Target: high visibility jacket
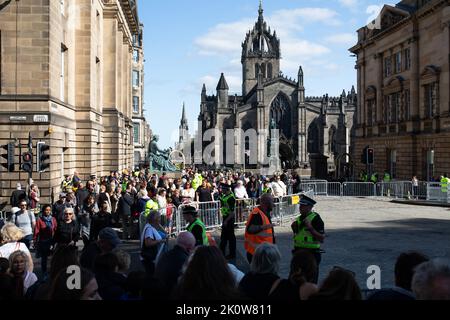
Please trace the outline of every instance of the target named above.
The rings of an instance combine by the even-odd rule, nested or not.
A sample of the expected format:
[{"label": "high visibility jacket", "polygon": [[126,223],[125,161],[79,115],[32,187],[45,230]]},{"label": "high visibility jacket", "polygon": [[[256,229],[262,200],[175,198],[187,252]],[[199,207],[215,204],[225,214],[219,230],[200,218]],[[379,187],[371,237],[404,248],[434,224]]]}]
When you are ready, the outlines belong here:
[{"label": "high visibility jacket", "polygon": [[386,173],[384,175],[384,182],[390,182],[391,181],[391,177],[390,174]]},{"label": "high visibility jacket", "polygon": [[363,176],[363,180],[364,182],[368,182],[368,175],[364,174]]},{"label": "high visibility jacket", "polygon": [[447,193],[448,191],[449,178],[443,177],[440,182],[441,184],[441,190],[443,193]]},{"label": "high visibility jacket", "polygon": [[271,224],[268,218],[259,208],[255,208],[250,215],[248,219],[246,225],[245,236],[245,242],[244,246],[246,251],[247,252],[253,255],[260,244],[265,243],[269,243],[273,244],[273,228],[268,229],[260,232],[256,234],[251,234],[247,231],[249,224],[252,219],[253,215],[259,215],[263,222],[263,226]]},{"label": "high visibility jacket", "polygon": [[378,182],[377,181],[377,178],[375,174],[374,173],[371,177],[371,181],[374,183]]},{"label": "high visibility jacket", "polygon": [[268,193],[272,193],[272,191],[270,187],[263,187],[262,190],[263,195],[264,194]]},{"label": "high visibility jacket", "polygon": [[228,203],[230,198],[233,198],[235,201],[235,197],[233,193],[231,193],[227,195],[221,195],[219,199],[221,204],[221,213],[223,217],[226,217],[235,209],[230,207],[229,203]]},{"label": "high visibility jacket", "polygon": [[[294,248],[316,249],[320,249],[320,242],[316,240],[309,230],[307,229],[305,224],[303,224],[303,227],[299,229],[297,234],[294,235]],[[310,212],[306,218],[306,220],[307,220],[312,223],[313,219],[318,216],[316,212]],[[301,227],[300,226],[302,222],[300,217],[297,218],[297,223],[299,227]]]},{"label": "high visibility jacket", "polygon": [[145,207],[145,217],[148,217],[151,211],[154,210],[158,210],[159,208],[159,207],[157,202],[151,199],[150,199],[146,202]]},{"label": "high visibility jacket", "polygon": [[192,188],[196,191],[198,187],[202,184],[203,180],[203,177],[200,175],[196,174],[192,182]]},{"label": "high visibility jacket", "polygon": [[201,227],[202,229],[202,234],[203,244],[204,246],[208,246],[209,245],[209,241],[206,232],[206,228],[204,224],[201,220],[197,218],[197,219],[188,226],[187,231],[192,233],[193,228],[197,225]]}]

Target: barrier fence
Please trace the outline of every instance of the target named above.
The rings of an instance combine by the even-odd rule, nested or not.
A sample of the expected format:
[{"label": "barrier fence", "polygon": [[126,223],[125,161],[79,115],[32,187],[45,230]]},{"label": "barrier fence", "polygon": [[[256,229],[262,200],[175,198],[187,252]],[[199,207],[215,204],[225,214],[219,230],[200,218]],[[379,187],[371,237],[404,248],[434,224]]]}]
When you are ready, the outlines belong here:
[{"label": "barrier fence", "polygon": [[[303,193],[274,198],[274,207],[271,213],[271,219],[274,224],[282,225],[287,221],[291,221],[297,217],[299,213],[299,203],[301,196],[306,195],[312,198],[316,196],[341,197],[369,197],[403,199],[437,201],[450,203],[450,191],[445,192],[440,183],[430,183],[422,182],[415,186],[409,181],[381,182],[376,184],[369,182],[347,182],[341,183],[337,182],[315,181],[300,184],[301,186]],[[222,217],[220,209],[220,201],[199,203],[195,202],[181,205],[177,208],[173,206],[166,208],[158,209],[159,212],[167,217],[167,223],[165,226],[171,235],[179,233],[186,230],[187,224],[183,215],[183,210],[188,206],[194,206],[198,211],[198,216],[203,222],[208,230],[219,229],[222,225]],[[239,227],[244,227],[249,216],[254,209],[258,204],[257,199],[237,199],[235,205],[235,224]],[[142,213],[139,221],[141,233],[147,220],[143,212]]]}]

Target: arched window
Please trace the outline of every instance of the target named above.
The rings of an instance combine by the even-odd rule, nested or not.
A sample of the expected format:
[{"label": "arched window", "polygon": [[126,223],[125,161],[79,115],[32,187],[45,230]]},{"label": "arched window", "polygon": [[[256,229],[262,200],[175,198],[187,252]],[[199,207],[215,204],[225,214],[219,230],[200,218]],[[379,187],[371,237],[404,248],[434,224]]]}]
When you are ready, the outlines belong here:
[{"label": "arched window", "polygon": [[308,153],[313,154],[318,154],[320,151],[320,135],[319,128],[316,122],[312,122],[308,129]]},{"label": "arched window", "polygon": [[273,76],[273,68],[271,63],[270,62],[267,66],[267,78],[271,79]]},{"label": "arched window", "polygon": [[336,131],[337,131],[335,126],[332,126],[329,131],[329,153],[332,154],[336,154],[338,150],[337,149],[337,140]]},{"label": "arched window", "polygon": [[255,64],[255,77],[257,80],[258,77],[258,73],[259,75],[260,68],[259,64]]},{"label": "arched window", "polygon": [[263,78],[266,78],[266,64],[264,63],[263,62],[261,66]]},{"label": "arched window", "polygon": [[284,94],[280,93],[273,101],[271,105],[270,112],[271,116],[270,123],[272,119],[273,119],[283,135],[288,139],[292,139],[292,116],[291,107],[290,103],[288,99]]}]

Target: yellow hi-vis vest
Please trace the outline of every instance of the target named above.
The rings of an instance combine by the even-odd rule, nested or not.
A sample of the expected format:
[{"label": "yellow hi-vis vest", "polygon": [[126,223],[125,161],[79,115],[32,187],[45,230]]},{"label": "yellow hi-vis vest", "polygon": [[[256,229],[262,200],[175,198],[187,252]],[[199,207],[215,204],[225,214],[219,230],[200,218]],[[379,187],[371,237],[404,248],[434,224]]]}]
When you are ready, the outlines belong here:
[{"label": "yellow hi-vis vest", "polygon": [[151,199],[150,199],[146,202],[145,209],[145,214],[144,212],[145,217],[148,217],[151,211],[154,210],[158,210],[159,208],[158,203],[155,201]]},{"label": "yellow hi-vis vest", "polygon": [[448,189],[449,179],[445,177],[442,177],[440,183],[441,181],[441,190],[443,193],[447,193],[448,191]]},{"label": "yellow hi-vis vest", "polygon": [[206,232],[206,228],[204,224],[201,220],[197,218],[195,221],[188,226],[187,231],[192,233],[193,228],[197,225],[199,225],[202,229],[202,234],[203,244],[204,246],[208,246],[209,245],[209,241]]},{"label": "yellow hi-vis vest", "polygon": [[[300,229],[299,229],[298,233],[294,235],[294,248],[316,249],[320,249],[320,242],[316,240],[310,232],[306,227],[306,225],[302,225],[304,226]],[[306,218],[306,220],[307,220],[312,223],[313,219],[318,216],[316,212],[310,212]],[[297,223],[299,227],[302,224],[301,217],[297,217]]]}]

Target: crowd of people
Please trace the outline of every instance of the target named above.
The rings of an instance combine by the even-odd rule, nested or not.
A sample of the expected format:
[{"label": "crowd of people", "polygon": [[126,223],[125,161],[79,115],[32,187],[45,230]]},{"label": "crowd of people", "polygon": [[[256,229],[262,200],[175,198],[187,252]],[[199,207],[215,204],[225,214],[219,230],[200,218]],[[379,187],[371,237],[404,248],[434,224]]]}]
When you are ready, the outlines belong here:
[{"label": "crowd of people", "polygon": [[[61,185],[62,193],[54,204],[41,204],[38,186],[31,186],[29,196],[19,185],[11,196],[11,214],[0,234],[0,300],[186,300],[296,301],[301,300],[362,300],[363,295],[353,272],[342,267],[334,267],[319,285],[318,278],[322,244],[326,238],[324,221],[313,209],[316,202],[307,196],[301,197],[299,216],[291,225],[294,238],[289,277],[283,279],[280,275],[281,254],[277,246],[275,232],[271,217],[275,198],[300,192],[300,177],[286,173],[269,177],[218,171],[200,172],[188,168],[179,179],[171,179],[165,174],[159,177],[144,170],[113,172],[99,180],[93,175],[84,184],[75,171],[74,176],[66,176]],[[450,299],[450,265],[438,260],[431,260],[419,252],[408,252],[399,256],[395,266],[395,288],[377,291],[369,296],[370,300]],[[235,207],[236,199],[258,198],[258,204],[248,217],[245,229],[245,249],[251,270],[245,274],[236,267]],[[219,201],[222,218],[222,235],[217,246],[198,215],[198,209],[191,203],[196,201],[201,202]],[[170,231],[167,227],[173,213],[170,208],[185,205],[182,213],[187,225],[186,231],[178,234],[174,246],[170,247]],[[141,271],[131,271],[131,255],[122,249],[122,241],[139,236]],[[81,287],[74,289],[67,286],[70,270],[80,271]],[[40,261],[41,277],[34,273],[33,252]],[[136,220],[142,213],[146,218],[146,223],[142,230],[137,229]],[[122,239],[117,231],[121,225]]]}]

